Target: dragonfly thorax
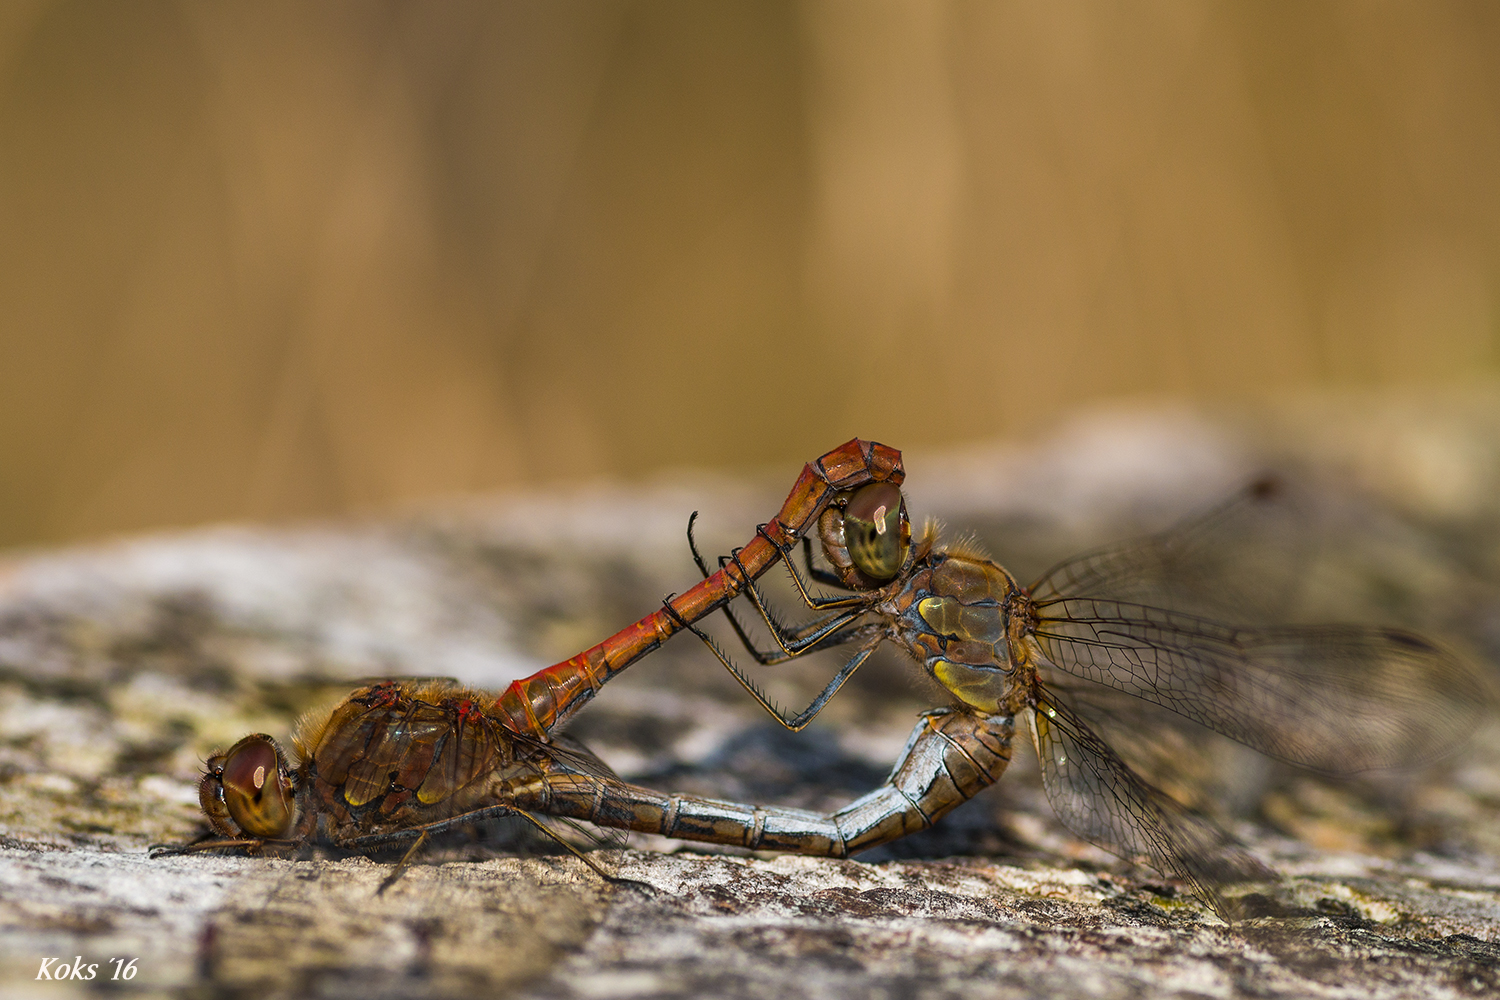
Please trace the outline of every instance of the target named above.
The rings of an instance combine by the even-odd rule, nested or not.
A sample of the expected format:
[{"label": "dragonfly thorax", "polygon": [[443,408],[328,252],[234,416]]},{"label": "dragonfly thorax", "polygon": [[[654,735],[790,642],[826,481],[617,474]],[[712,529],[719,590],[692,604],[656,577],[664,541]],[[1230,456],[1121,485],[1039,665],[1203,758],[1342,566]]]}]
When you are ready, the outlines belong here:
[{"label": "dragonfly thorax", "polygon": [[1000,567],[987,560],[946,552],[937,552],[928,557],[929,567],[914,573],[903,595],[904,608],[898,620],[899,636],[930,675],[966,705],[987,713],[999,712],[1007,703],[1014,684],[1008,637],[1008,602],[1017,589],[1013,578]]}]

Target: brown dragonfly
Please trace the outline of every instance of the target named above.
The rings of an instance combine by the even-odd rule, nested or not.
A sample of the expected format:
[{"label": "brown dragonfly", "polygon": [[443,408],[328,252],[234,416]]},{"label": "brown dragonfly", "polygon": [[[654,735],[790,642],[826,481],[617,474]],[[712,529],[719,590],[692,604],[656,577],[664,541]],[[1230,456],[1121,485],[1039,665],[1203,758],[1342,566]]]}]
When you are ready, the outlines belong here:
[{"label": "brown dragonfly", "polygon": [[[1182,880],[1223,915],[1229,912],[1220,888],[1230,882],[1263,880],[1272,874],[1211,822],[1145,782],[1095,730],[1133,699],[1176,714],[1279,760],[1330,775],[1418,765],[1448,754],[1465,740],[1491,702],[1486,686],[1468,663],[1433,641],[1404,629],[1361,625],[1249,626],[1141,601],[1142,595],[1175,594],[1184,605],[1212,603],[1190,592],[1226,526],[1277,497],[1280,484],[1264,479],[1211,514],[1170,530],[1060,562],[1028,587],[970,545],[940,546],[934,527],[913,542],[904,499],[896,483],[874,483],[835,497],[818,519],[818,535],[827,568],[815,566],[810,538],[803,537],[805,576],[846,593],[816,597],[791,557],[784,561],[802,602],[823,616],[790,630],[771,611],[746,566],[737,576],[777,647],[762,652],[727,606],[732,628],[756,661],[766,666],[846,643],[857,649],[810,706],[793,716],[779,710],[713,639],[692,623],[683,621],[764,708],[789,729],[802,729],[874,650],[888,641],[906,653],[955,699],[955,705],[922,716],[885,787],[830,817],[839,836],[810,835],[801,851],[840,854],[926,827],[1001,775],[1017,727],[1027,734],[1038,755],[1044,789],[1061,822],[1084,839]],[[737,553],[720,560],[720,572],[739,568]],[[692,555],[705,576],[709,570],[694,545]]]},{"label": "brown dragonfly", "polygon": [[[377,850],[411,840],[413,851],[433,833],[501,814],[575,816],[589,803],[587,818],[606,827],[641,828],[646,819],[625,820],[658,794],[626,785],[582,745],[551,732],[584,705],[609,678],[658,646],[678,630],[723,607],[783,555],[832,502],[865,485],[903,480],[899,451],[855,439],[806,466],[776,518],[738,556],[734,566],[713,574],[657,611],[576,656],[517,681],[500,694],[470,690],[448,680],[388,681],[358,690],[324,714],[303,720],[293,737],[291,759],[270,735],[254,734],[208,759],[199,801],[215,835],[177,850],[233,848],[280,851],[313,841],[354,850]],[[718,817],[722,803],[708,811]]]},{"label": "brown dragonfly", "polygon": [[[791,496],[779,517],[711,574],[694,547],[699,568],[723,595],[739,590],[751,600],[778,647],[763,653],[731,613],[732,628],[760,664],[775,664],[848,643],[857,649],[808,707],[792,716],[782,712],[696,623],[708,606],[699,601],[691,618],[672,600],[653,619],[694,631],[763,707],[791,730],[803,729],[876,648],[889,641],[911,655],[957,702],[921,717],[886,785],[831,816],[792,831],[792,848],[764,841],[758,820],[710,838],[655,824],[654,813],[630,828],[757,847],[843,855],[922,829],[1000,776],[1018,725],[1038,752],[1045,791],[1063,823],[1085,839],[1185,881],[1223,913],[1220,885],[1270,874],[1216,826],[1143,781],[1095,730],[1131,698],[1167,710],[1283,761],[1332,775],[1419,764],[1442,755],[1465,739],[1488,702],[1485,685],[1465,662],[1423,636],[1402,629],[1354,625],[1242,626],[1186,610],[1196,573],[1236,516],[1275,501],[1279,487],[1264,480],[1211,514],[1169,531],[1060,562],[1027,588],[971,546],[941,546],[932,529],[914,543],[898,475],[819,495],[819,511]],[[815,597],[791,558],[785,561],[803,602],[824,616],[793,630],[781,625],[752,581],[800,540],[808,578],[847,592],[841,597]],[[829,455],[851,456],[877,453],[879,446],[856,441]],[[1164,607],[1141,598],[1169,594],[1184,607]],[[827,568],[815,567],[811,547],[815,532]]]},{"label": "brown dragonfly", "polygon": [[[356,690],[330,709],[304,717],[292,737],[293,758],[270,736],[255,733],[209,759],[199,789],[201,806],[216,836],[166,850],[170,854],[240,847],[252,853],[283,853],[313,842],[364,853],[410,845],[387,885],[432,834],[502,816],[521,816],[571,850],[539,817],[583,819],[599,827],[657,832],[684,839],[839,856],[889,840],[907,831],[890,827],[893,805],[919,783],[931,786],[925,797],[933,811],[944,812],[951,792],[934,778],[951,770],[940,757],[919,754],[903,763],[905,777],[833,816],[788,808],[746,805],[696,796],[671,794],[625,783],[581,744],[561,734],[545,741],[514,732],[493,708],[494,696],[441,680],[384,681]],[[976,726],[962,714],[938,712],[927,716],[931,730],[964,742],[975,738]],[[1009,746],[995,745],[990,753],[976,747],[976,765],[998,774],[1008,758]],[[863,817],[869,821],[861,833],[850,835]]]},{"label": "brown dragonfly", "polygon": [[[1208,523],[1068,560],[1025,589],[997,564],[963,547],[942,548],[931,530],[914,543],[903,497],[899,452],[855,440],[806,467],[778,517],[723,563],[691,591],[585,653],[514,684],[497,698],[451,686],[380,685],[360,691],[299,732],[295,768],[268,737],[252,736],[211,761],[201,791],[205,811],[223,839],[202,846],[252,846],[314,839],[362,850],[498,812],[567,817],[605,826],[754,848],[842,856],[924,828],[998,778],[1009,761],[1016,727],[1028,733],[1041,761],[1044,787],[1062,822],[1084,838],[1182,879],[1223,914],[1228,912],[1219,886],[1268,874],[1214,824],[1190,812],[1140,778],[1086,723],[1090,687],[1151,702],[1283,760],[1331,773],[1414,763],[1448,750],[1484,703],[1483,687],[1464,663],[1427,639],[1397,629],[1344,626],[1245,628],[1119,598],[1194,542]],[[803,728],[878,645],[893,641],[954,696],[955,705],[923,714],[890,776],[881,787],[832,815],[666,794],[622,782],[583,749],[547,735],[617,672],[682,628],[696,632],[756,699],[790,729]],[[758,661],[769,664],[851,642],[858,650],[805,710],[787,716],[694,624],[741,593],[750,599],[778,644],[771,653],[756,650],[738,619],[729,619]],[[824,616],[797,629],[780,626],[753,581],[801,540],[809,577],[847,592],[836,598],[814,597],[791,559],[785,560],[803,600]],[[827,568],[815,567],[810,548],[815,529]]]}]

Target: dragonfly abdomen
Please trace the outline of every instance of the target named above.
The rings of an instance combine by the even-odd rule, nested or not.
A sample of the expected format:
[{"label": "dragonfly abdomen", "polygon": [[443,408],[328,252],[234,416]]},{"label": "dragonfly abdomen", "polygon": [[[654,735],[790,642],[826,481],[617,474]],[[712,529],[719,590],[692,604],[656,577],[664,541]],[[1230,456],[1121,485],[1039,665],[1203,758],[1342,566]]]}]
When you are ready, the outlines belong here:
[{"label": "dragonfly abdomen", "polygon": [[924,828],[996,780],[1011,760],[1012,716],[987,716],[961,711],[941,710],[923,714],[892,774],[880,788],[830,815],[778,806],[755,806],[690,795],[676,795],[583,774],[549,774],[533,783],[513,788],[508,797],[521,808],[588,821],[602,826],[646,832],[681,839],[760,849],[839,857],[879,845]]}]

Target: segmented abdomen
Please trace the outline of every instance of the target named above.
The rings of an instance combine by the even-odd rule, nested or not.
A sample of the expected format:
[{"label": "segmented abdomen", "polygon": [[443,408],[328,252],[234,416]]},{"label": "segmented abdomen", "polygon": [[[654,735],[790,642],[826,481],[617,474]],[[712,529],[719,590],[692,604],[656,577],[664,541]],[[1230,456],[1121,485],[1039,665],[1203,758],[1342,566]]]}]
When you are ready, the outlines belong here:
[{"label": "segmented abdomen", "polygon": [[589,821],[597,824],[689,840],[838,857],[882,844],[926,827],[997,779],[1010,760],[1013,719],[1009,716],[984,716],[970,712],[946,710],[925,714],[913,732],[898,763],[884,785],[832,815],[775,806],[755,806],[695,796],[672,794],[582,774],[547,774],[530,785],[513,789],[513,802],[521,808]]}]

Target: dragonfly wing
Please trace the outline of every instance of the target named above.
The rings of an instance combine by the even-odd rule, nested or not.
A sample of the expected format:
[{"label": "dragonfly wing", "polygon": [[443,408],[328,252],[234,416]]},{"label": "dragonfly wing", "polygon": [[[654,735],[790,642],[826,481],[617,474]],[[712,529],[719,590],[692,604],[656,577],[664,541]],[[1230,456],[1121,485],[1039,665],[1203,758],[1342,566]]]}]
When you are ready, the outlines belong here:
[{"label": "dragonfly wing", "polygon": [[1452,751],[1476,725],[1489,699],[1483,683],[1462,659],[1418,635],[1398,629],[1358,626],[1302,626],[1243,628],[1149,606],[1096,598],[1056,596],[1036,603],[1035,636],[1046,657],[1058,670],[1157,704],[1267,754],[1305,767],[1335,773],[1418,764]]},{"label": "dragonfly wing", "polygon": [[1140,860],[1166,875],[1186,882],[1223,917],[1231,913],[1220,887],[1233,882],[1265,881],[1275,877],[1267,868],[1243,851],[1226,832],[1205,817],[1194,814],[1146,783],[1066,706],[1052,696],[1040,700],[1031,714],[1031,727],[1046,793],[1060,821],[1079,837],[1129,860]]},{"label": "dragonfly wing", "polygon": [[621,780],[611,767],[579,740],[567,734],[553,734],[550,744],[537,744],[546,748],[545,752],[553,763],[554,767],[611,781]]},{"label": "dragonfly wing", "polygon": [[1028,590],[1040,601],[1067,596],[1092,596],[1166,606],[1216,617],[1232,610],[1234,617],[1264,621],[1285,620],[1293,610],[1307,566],[1316,556],[1318,536],[1310,529],[1309,504],[1278,479],[1265,478],[1244,488],[1225,503],[1161,532],[1120,542],[1076,556],[1053,567]]},{"label": "dragonfly wing", "polygon": [[[622,783],[614,770],[578,739],[566,734],[554,734],[546,741],[513,733],[518,761],[524,763],[556,787],[580,784],[591,786]],[[621,849],[628,845],[629,830],[587,826],[568,818],[542,814],[532,816],[533,820],[553,826],[562,826],[574,832],[587,845],[600,848]]]},{"label": "dragonfly wing", "polygon": [[1166,709],[1127,694],[1045,668],[1039,675],[1047,694],[1063,702],[1140,777],[1172,799],[1222,822],[1228,815],[1238,815],[1249,809],[1274,773],[1266,756]]}]

